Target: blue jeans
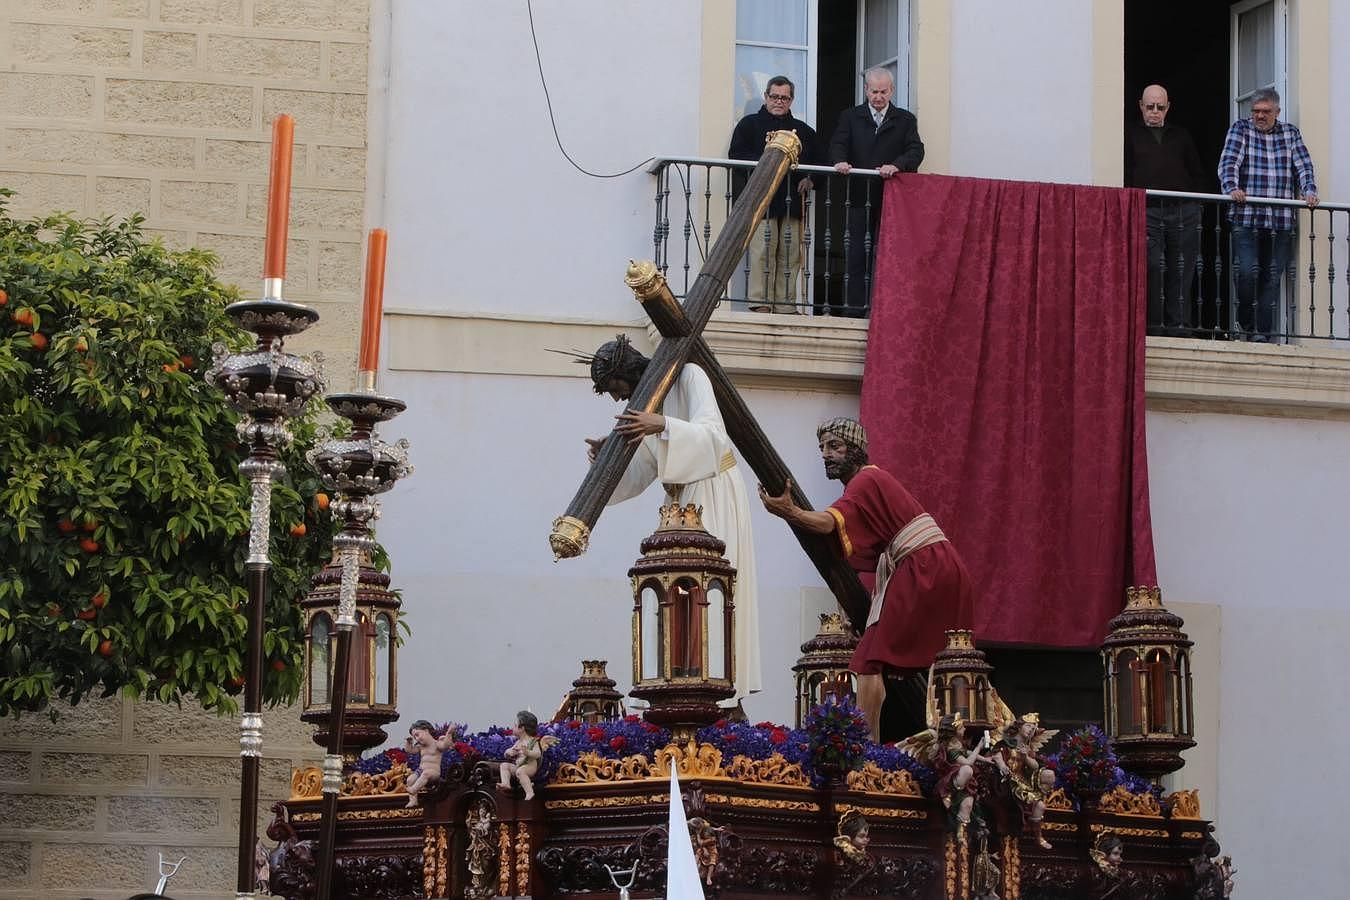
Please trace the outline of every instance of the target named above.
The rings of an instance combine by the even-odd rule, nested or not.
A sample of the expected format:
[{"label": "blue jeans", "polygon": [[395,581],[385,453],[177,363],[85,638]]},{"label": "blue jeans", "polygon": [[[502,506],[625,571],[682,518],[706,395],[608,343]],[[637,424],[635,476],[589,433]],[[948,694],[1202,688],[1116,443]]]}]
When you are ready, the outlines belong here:
[{"label": "blue jeans", "polygon": [[1282,286],[1289,267],[1293,231],[1264,228],[1254,228],[1235,224],[1232,228],[1232,262],[1238,302],[1237,314],[1239,326],[1251,335],[1270,337],[1277,323],[1277,306]]}]

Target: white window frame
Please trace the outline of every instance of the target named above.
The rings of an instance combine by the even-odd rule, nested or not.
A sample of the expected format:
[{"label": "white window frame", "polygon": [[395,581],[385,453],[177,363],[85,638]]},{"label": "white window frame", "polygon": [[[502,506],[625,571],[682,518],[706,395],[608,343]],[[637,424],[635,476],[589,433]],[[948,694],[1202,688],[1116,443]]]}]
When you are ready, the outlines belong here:
[{"label": "white window frame", "polygon": [[866,102],[865,87],[862,81],[862,75],[868,68],[896,63],[896,78],[895,91],[892,102],[907,109],[913,109],[914,101],[912,88],[911,53],[911,12],[912,0],[898,0],[896,55],[879,60],[869,61],[866,57],[865,37],[866,7],[869,0],[863,0],[857,5],[856,28],[856,66],[857,70],[856,103]]},{"label": "white window frame", "polygon": [[[1288,50],[1287,40],[1288,30],[1288,0],[1241,0],[1230,5],[1230,93],[1231,119],[1236,120],[1244,117],[1241,107],[1242,102],[1250,99],[1255,90],[1268,86],[1277,91],[1281,98],[1281,119],[1287,121],[1293,116],[1293,101],[1287,96],[1288,76],[1287,70]],[[1274,6],[1274,81],[1267,85],[1258,85],[1250,91],[1239,94],[1238,87],[1238,38],[1238,23],[1241,15],[1255,9],[1269,4]]]},{"label": "white window frame", "polygon": [[[818,30],[818,3],[814,0],[794,0],[805,5],[807,16],[807,40],[805,44],[801,44],[741,39],[738,34],[733,45],[797,51],[803,51],[806,57],[805,84],[794,85],[794,100],[792,115],[816,128],[816,102]],[[735,118],[739,120],[742,110],[736,109]],[[798,106],[799,99],[805,101],[804,106]]]}]

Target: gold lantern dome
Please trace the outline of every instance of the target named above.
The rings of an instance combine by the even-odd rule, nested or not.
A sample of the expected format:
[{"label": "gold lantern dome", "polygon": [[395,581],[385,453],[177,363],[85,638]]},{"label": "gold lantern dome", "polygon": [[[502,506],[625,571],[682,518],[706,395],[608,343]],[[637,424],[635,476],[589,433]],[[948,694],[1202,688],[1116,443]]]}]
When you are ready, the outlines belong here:
[{"label": "gold lantern dome", "polygon": [[938,716],[953,715],[959,712],[969,728],[990,729],[996,724],[993,717],[996,711],[990,679],[993,667],[987,660],[984,653],[976,647],[972,629],[952,629],[946,631],[947,646],[936,655],[931,671],[930,690]]},{"label": "gold lantern dome", "polygon": [[722,715],[717,703],[734,695],[734,604],[735,568],[724,558],[725,543],[703,529],[700,507],[692,504],[662,506],[658,529],[641,542],[642,556],[629,571],[634,598],[632,627],[633,643],[633,696],[650,703],[645,718],[671,729],[677,740],[686,740],[700,727],[717,720]]},{"label": "gold lantern dome", "polygon": [[796,683],[796,727],[803,727],[807,716],[814,707],[831,695],[841,699],[856,697],[856,677],[849,667],[858,639],[852,632],[842,613],[820,613],[820,626],[816,635],[801,645],[802,655],[793,667]]},{"label": "gold lantern dome", "polygon": [[1183,767],[1182,751],[1194,746],[1190,649],[1194,644],[1181,629],[1184,620],[1163,607],[1159,587],[1128,587],[1126,608],[1108,623],[1108,634],[1102,646],[1106,731],[1125,769],[1155,779]]},{"label": "gold lantern dome", "polygon": [[571,690],[565,695],[562,703],[554,716],[553,721],[573,719],[592,724],[601,721],[621,718],[624,714],[621,693],[616,690],[616,681],[607,675],[607,660],[582,660],[582,674],[573,681]]}]

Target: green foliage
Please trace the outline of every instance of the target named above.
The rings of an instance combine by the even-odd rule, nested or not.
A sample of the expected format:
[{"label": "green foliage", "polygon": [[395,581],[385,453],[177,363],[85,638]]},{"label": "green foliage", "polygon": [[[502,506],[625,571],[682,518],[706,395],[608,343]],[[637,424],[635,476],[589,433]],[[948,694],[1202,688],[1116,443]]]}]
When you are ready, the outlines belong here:
[{"label": "green foliage", "polygon": [[[9,217],[0,193],[0,393],[0,715],[43,708],[53,697],[77,702],[94,691],[177,702],[190,695],[205,707],[234,712],[242,683],[247,599],[243,577],[248,525],[249,488],[238,472],[237,416],[203,379],[214,341],[238,350],[252,341],[223,314],[238,292],[214,280],[212,255],[199,250],[174,252],[142,236],[138,218],[122,223],[78,221],[63,215],[22,222]],[[282,457],[289,473],[275,487],[272,506],[273,591],[266,617],[263,697],[271,704],[292,701],[300,688],[302,640],[298,603],[330,553],[332,520],[314,501],[321,485],[302,455],[315,441],[318,402],[293,425],[297,441]],[[290,533],[300,523],[308,524],[303,538]]]}]

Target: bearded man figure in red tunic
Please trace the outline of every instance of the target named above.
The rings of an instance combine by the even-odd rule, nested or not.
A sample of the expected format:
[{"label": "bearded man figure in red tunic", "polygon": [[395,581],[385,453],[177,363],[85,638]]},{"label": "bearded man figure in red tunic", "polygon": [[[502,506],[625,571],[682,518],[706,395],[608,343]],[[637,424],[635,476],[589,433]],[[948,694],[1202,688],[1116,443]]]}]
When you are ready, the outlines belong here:
[{"label": "bearded man figure in red tunic", "polygon": [[788,522],[816,533],[835,535],[835,548],[857,573],[872,597],[866,628],[849,666],[858,675],[858,702],[867,718],[873,740],[879,740],[880,715],[886,692],[882,673],[902,676],[926,670],[946,643],[945,630],[973,627],[973,581],[960,557],[936,523],[892,474],[868,463],[866,433],[859,421],[838,417],[822,424],[816,431],[826,476],[844,482],[844,494],[825,511],[805,511],[792,502],[790,481],[781,496],[769,496],[761,484],[758,491],[766,510]]}]

